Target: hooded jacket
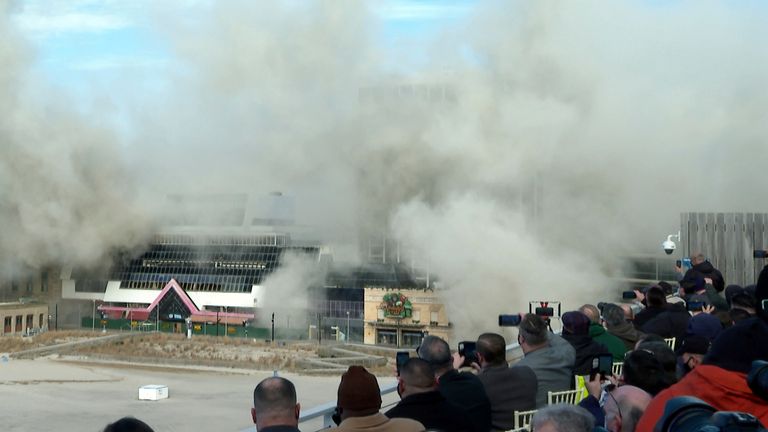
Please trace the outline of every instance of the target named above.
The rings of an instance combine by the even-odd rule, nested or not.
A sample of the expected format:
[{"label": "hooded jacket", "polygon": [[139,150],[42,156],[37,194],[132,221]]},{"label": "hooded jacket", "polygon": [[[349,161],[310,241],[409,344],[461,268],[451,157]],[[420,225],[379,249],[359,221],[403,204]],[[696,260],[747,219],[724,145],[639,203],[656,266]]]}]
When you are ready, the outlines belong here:
[{"label": "hooded jacket", "polygon": [[768,403],[752,393],[746,382],[746,374],[739,372],[734,372],[712,365],[700,365],[687,374],[683,379],[657,395],[647,407],[636,428],[636,432],[652,432],[656,424],[662,417],[665,404],[671,399],[678,396],[694,396],[711,405],[719,411],[737,411],[750,413],[754,415],[764,424],[768,424]]},{"label": "hooded jacket", "polygon": [[591,371],[593,358],[601,354],[611,353],[608,348],[592,339],[588,334],[581,335],[569,334],[564,331],[562,337],[572,345],[575,351],[575,362],[573,370],[573,375],[588,375]]},{"label": "hooded jacket", "polygon": [[625,354],[627,350],[622,340],[615,336],[607,332],[607,331],[602,325],[595,323],[591,323],[589,329],[589,335],[592,339],[606,347],[613,356],[614,362],[623,362]]},{"label": "hooded jacket", "polygon": [[642,326],[641,330],[646,333],[653,334],[666,338],[677,338],[678,343],[684,338],[688,325],[688,323],[691,317],[686,308],[682,303],[669,303],[665,312],[657,316]]},{"label": "hooded jacket", "polygon": [[718,293],[723,291],[725,287],[724,279],[721,272],[715,268],[708,260],[695,265],[686,272],[683,278],[683,281],[695,280],[698,277],[707,278],[711,279],[714,287]]},{"label": "hooded jacket", "polygon": [[644,336],[643,332],[638,331],[630,322],[624,320],[620,325],[609,328],[607,331],[623,341],[626,350],[633,350],[638,340]]}]

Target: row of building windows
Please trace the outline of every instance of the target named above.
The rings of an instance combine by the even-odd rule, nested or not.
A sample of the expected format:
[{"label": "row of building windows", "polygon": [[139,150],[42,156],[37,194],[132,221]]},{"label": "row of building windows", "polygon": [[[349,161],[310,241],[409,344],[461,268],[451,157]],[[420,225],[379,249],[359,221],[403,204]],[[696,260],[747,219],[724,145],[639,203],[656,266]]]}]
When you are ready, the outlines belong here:
[{"label": "row of building windows", "polygon": [[[49,288],[48,273],[47,271],[42,271],[40,275],[40,290],[39,292],[43,293],[48,292]],[[30,276],[23,280],[24,292],[29,294],[34,293],[35,280],[34,276]],[[20,292],[21,281],[19,279],[15,279],[10,282],[11,292],[17,293]]]},{"label": "row of building windows", "polygon": [[[242,283],[185,283],[179,281],[183,288],[188,291],[219,292],[250,293],[252,290],[252,284]],[[124,281],[121,285],[122,288],[135,289],[160,290],[164,288],[165,283],[158,282],[136,281]]]},{"label": "row of building windows", "polygon": [[[20,333],[29,329],[35,328],[34,321],[34,315],[29,313],[26,317],[26,327],[24,324],[24,315],[16,315],[15,317],[9,316],[4,317],[3,330],[3,334],[14,333]],[[39,314],[37,328],[44,328],[43,324],[45,319],[45,314]]]},{"label": "row of building windows", "polygon": [[214,246],[221,245],[244,246],[286,246],[290,240],[289,236],[282,234],[252,235],[250,236],[213,236],[209,237],[203,236],[179,235],[163,234],[155,236],[154,243],[164,245],[191,245]]}]

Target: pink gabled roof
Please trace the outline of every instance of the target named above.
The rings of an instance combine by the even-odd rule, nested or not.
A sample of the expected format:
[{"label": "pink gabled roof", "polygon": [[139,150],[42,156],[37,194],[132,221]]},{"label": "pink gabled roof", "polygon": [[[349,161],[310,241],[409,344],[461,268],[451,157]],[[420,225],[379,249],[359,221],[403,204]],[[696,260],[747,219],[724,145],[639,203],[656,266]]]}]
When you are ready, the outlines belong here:
[{"label": "pink gabled roof", "polygon": [[199,308],[195,304],[189,296],[181,287],[176,280],[172,278],[161,291],[152,303],[147,307],[146,311],[152,311],[157,305],[162,298],[166,295],[168,291],[175,290],[187,308],[194,314],[200,312]]}]

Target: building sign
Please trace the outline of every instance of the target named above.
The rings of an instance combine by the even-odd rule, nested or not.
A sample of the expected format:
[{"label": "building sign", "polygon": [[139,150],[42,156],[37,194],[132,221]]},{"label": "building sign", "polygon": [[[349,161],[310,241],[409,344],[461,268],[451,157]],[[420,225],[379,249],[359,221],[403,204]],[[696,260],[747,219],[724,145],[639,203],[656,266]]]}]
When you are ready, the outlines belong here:
[{"label": "building sign", "polygon": [[379,307],[384,311],[385,317],[394,318],[410,318],[412,315],[412,305],[409,299],[401,293],[388,293],[383,296],[383,299]]}]

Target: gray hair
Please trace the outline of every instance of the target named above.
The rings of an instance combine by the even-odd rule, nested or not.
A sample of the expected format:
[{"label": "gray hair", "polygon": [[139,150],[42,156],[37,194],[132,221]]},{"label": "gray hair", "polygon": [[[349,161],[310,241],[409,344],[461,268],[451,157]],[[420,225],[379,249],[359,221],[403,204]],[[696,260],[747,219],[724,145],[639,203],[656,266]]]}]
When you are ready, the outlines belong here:
[{"label": "gray hair", "polygon": [[626,320],[623,309],[617,305],[613,304],[606,304],[603,308],[602,315],[609,329],[620,325],[626,322]]},{"label": "gray hair", "polygon": [[440,369],[451,365],[452,359],[450,348],[446,341],[436,336],[428,335],[423,340],[417,351],[420,358],[424,360],[430,364],[434,370]]},{"label": "gray hair", "polygon": [[595,422],[594,418],[590,412],[578,406],[569,404],[557,404],[545,407],[537,411],[532,420],[532,426],[534,431],[541,428],[545,424],[550,423],[557,432],[592,432]]}]

